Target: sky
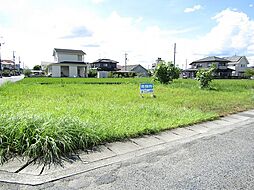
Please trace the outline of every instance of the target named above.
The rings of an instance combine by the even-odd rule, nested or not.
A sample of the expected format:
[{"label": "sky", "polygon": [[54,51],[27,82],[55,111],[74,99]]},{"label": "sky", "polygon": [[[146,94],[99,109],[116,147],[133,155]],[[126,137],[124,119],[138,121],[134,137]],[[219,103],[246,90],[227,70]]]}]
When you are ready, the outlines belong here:
[{"label": "sky", "polygon": [[254,0],[7,0],[0,0],[0,43],[4,43],[1,47],[1,59],[11,59],[14,51],[17,61],[20,56],[21,63],[30,68],[41,63],[41,61],[53,62],[53,48],[74,49],[81,49],[86,53],[85,62],[92,62],[100,58],[108,58],[118,61],[120,65],[124,65],[126,52],[128,56],[127,65],[140,64],[147,68],[151,67],[152,63],[159,57],[166,61],[173,61],[174,51],[174,43],[176,43],[176,64],[182,68],[186,68],[192,61],[209,56],[216,56],[223,57],[236,55],[248,57],[250,65],[254,65]]}]

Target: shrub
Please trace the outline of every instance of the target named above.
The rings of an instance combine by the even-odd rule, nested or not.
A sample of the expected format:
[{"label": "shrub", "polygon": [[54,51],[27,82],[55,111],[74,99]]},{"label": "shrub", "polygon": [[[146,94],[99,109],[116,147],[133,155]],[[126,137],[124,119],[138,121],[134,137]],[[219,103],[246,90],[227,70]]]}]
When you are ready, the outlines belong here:
[{"label": "shrub", "polygon": [[210,88],[210,84],[213,79],[212,73],[214,72],[215,68],[213,65],[209,70],[206,70],[202,69],[198,70],[198,71],[196,75],[197,80],[200,81],[200,88]]},{"label": "shrub", "polygon": [[154,77],[156,81],[157,79],[160,83],[165,84],[167,84],[173,81],[173,79],[175,79],[179,78],[180,70],[180,69],[176,67],[170,62],[168,63],[163,62],[159,64],[158,65],[155,70]]},{"label": "shrub", "polygon": [[254,68],[248,68],[250,69],[246,69],[244,73],[244,76],[248,78],[252,77],[253,75],[254,77]]},{"label": "shrub", "polygon": [[30,69],[26,69],[24,70],[24,74],[26,77],[30,77],[31,73],[31,70]]},{"label": "shrub", "polygon": [[94,78],[97,77],[97,70],[91,69],[90,69],[88,73],[88,77],[90,78]]},{"label": "shrub", "polygon": [[11,76],[11,72],[8,70],[3,70],[2,75],[2,76],[7,77]]}]

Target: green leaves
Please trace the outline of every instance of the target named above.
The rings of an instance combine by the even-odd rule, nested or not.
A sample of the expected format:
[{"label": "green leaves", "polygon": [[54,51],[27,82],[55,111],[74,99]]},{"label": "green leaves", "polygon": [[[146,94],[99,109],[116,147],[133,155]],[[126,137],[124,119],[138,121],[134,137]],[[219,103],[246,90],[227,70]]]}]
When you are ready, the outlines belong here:
[{"label": "green leaves", "polygon": [[253,75],[254,77],[254,68],[248,68],[250,69],[246,69],[244,73],[244,77],[245,76],[248,78],[252,77]]},{"label": "green leaves", "polygon": [[210,84],[213,78],[212,74],[215,69],[215,67],[213,66],[208,70],[201,69],[199,70],[198,71],[196,75],[197,80],[200,81],[200,88],[209,88],[210,86]]},{"label": "green leaves", "polygon": [[162,62],[156,67],[154,77],[156,81],[157,79],[160,83],[165,84],[167,84],[173,81],[173,79],[175,79],[179,78],[180,70],[180,69],[176,67],[170,62],[168,63]]}]

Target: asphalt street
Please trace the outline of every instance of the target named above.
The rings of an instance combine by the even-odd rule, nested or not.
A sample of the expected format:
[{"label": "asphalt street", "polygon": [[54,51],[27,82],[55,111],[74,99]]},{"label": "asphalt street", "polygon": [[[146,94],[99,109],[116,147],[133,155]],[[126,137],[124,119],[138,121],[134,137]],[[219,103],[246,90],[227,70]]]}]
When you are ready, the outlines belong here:
[{"label": "asphalt street", "polygon": [[122,189],[126,190],[131,189],[139,190],[158,189],[231,189],[254,189],[254,121],[250,124],[244,125],[227,132],[215,135],[205,137],[171,147],[166,147],[162,150],[156,151],[152,153],[100,168],[95,170],[41,185],[37,186],[31,186],[2,183],[0,185],[0,189],[74,189],[113,189],[117,190]]}]

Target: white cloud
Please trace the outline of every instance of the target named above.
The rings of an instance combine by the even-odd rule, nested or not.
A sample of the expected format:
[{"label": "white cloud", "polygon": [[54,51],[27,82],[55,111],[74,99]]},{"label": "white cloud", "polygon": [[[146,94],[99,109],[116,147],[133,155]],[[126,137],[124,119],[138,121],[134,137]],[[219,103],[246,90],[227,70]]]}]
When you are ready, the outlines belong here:
[{"label": "white cloud", "polygon": [[249,4],[249,8],[250,6],[252,8],[254,5],[253,4]]},{"label": "white cloud", "polygon": [[253,35],[254,27],[254,21],[249,18],[245,13],[233,11],[229,9],[226,9],[212,18],[217,22],[217,25],[207,34],[199,40],[199,49],[198,51],[204,54],[229,54],[233,55],[234,53],[245,55],[254,55],[254,51],[249,47],[253,47],[254,43],[254,33]]},{"label": "white cloud", "polygon": [[194,5],[193,7],[189,8],[185,8],[184,12],[187,13],[194,12],[201,9],[203,7],[200,5]]},{"label": "white cloud", "polygon": [[[87,53],[86,60],[90,62],[100,58],[109,58],[118,61],[123,65],[124,63],[124,52],[128,53],[129,64],[141,64],[146,67],[154,62],[159,56],[166,60],[173,60],[173,44],[177,42],[177,54],[176,59],[178,66],[184,66],[186,58],[189,62],[201,58],[207,55],[218,54],[229,55],[240,54],[249,55],[250,60],[254,60],[254,45],[254,26],[253,21],[244,13],[230,10],[230,9],[225,10],[216,15],[213,19],[217,24],[205,35],[198,38],[189,39],[176,37],[177,34],[193,31],[193,29],[170,30],[162,29],[157,26],[148,26],[140,30],[139,24],[144,18],[124,17],[113,11],[109,16],[103,18],[88,10],[69,9],[68,6],[50,10],[49,9],[46,15],[44,10],[34,8],[26,4],[20,12],[14,10],[9,13],[12,17],[13,23],[7,27],[0,26],[0,36],[5,37],[5,44],[2,46],[3,58],[11,58],[13,49],[29,67],[38,64],[42,61],[53,61],[52,52],[53,48],[61,48],[82,49]],[[79,29],[89,35],[78,35],[73,38],[61,38],[73,34],[74,29]]]}]

